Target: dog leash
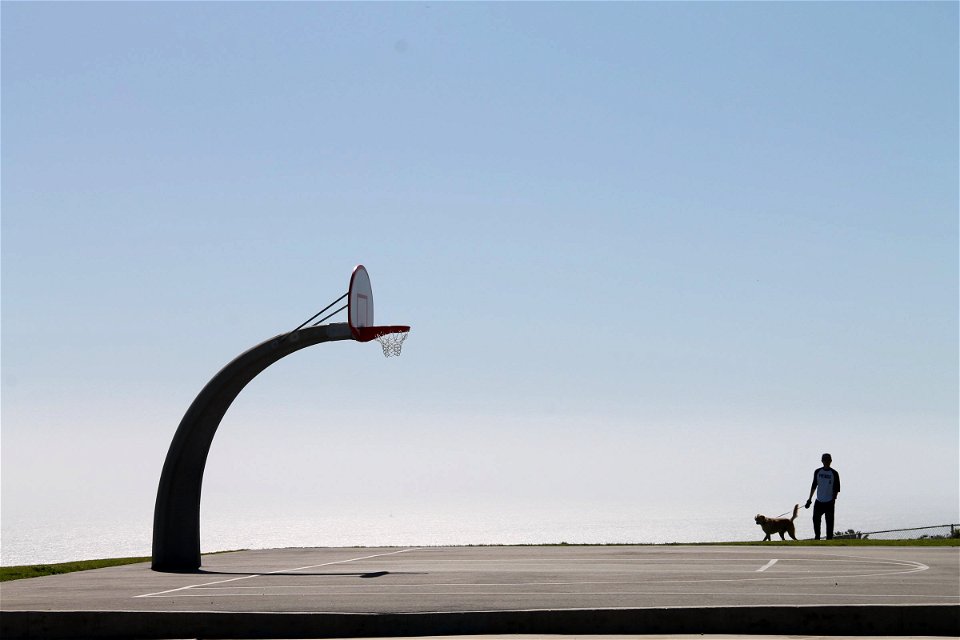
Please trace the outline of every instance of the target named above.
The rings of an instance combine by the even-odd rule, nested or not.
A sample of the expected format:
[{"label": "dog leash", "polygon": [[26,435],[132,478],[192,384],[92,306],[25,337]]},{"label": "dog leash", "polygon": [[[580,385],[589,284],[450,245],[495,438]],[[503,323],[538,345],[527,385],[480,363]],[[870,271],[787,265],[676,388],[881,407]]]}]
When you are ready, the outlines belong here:
[{"label": "dog leash", "polygon": [[788,511],[776,516],[776,518],[779,518],[792,513],[793,509],[788,510]]}]

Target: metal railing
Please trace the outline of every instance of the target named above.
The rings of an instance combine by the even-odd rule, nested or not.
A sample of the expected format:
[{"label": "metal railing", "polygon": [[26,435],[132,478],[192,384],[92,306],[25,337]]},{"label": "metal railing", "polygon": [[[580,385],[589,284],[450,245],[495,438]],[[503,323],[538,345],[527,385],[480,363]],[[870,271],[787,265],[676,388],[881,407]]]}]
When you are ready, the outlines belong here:
[{"label": "metal railing", "polygon": [[960,524],[944,524],[921,527],[863,532],[850,529],[844,532],[838,532],[834,537],[840,539],[864,539],[897,540],[929,539],[960,538]]}]

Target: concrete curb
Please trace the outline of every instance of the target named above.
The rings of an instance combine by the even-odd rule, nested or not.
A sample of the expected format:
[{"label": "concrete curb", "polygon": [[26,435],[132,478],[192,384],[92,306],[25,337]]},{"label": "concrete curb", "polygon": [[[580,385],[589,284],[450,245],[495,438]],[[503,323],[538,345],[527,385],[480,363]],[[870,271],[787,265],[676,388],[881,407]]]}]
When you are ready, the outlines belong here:
[{"label": "concrete curb", "polygon": [[5,640],[27,638],[132,638],[155,639],[180,638],[331,638],[405,636],[517,634],[698,634],[960,636],[960,605],[859,605],[851,606],[801,606],[544,610],[473,612],[369,614],[325,613],[184,612],[84,611],[4,611],[0,617],[0,634]]}]

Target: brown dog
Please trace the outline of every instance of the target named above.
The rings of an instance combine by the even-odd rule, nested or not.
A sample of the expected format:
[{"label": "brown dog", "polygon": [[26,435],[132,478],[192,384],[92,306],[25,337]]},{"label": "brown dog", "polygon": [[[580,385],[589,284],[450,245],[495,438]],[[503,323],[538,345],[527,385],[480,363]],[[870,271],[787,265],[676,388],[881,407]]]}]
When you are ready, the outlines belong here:
[{"label": "brown dog", "polygon": [[756,525],[760,525],[765,534],[763,541],[767,541],[771,540],[771,534],[778,533],[783,541],[785,540],[784,533],[788,534],[793,540],[797,540],[795,533],[795,528],[793,520],[797,517],[799,505],[795,505],[792,516],[789,520],[785,518],[771,518],[758,514],[755,518]]}]

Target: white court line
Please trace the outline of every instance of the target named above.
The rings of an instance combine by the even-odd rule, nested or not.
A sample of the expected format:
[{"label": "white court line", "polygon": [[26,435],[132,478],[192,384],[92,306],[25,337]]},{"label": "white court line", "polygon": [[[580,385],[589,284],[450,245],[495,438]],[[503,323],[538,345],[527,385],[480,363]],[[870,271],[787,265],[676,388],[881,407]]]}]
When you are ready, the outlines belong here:
[{"label": "white court line", "polygon": [[[499,597],[508,596],[540,597],[569,596],[691,596],[701,597],[706,596],[728,595],[725,591],[703,592],[616,591],[556,592],[547,593],[524,591],[491,592],[487,591],[467,592],[460,591],[453,593],[445,591],[435,592],[398,593],[394,591],[370,591],[361,595],[414,596],[448,596],[452,597],[475,596]],[[837,594],[832,592],[828,595],[804,593],[767,593],[756,594],[737,594],[740,598],[771,598],[794,597],[839,599],[840,598],[925,598],[957,600],[960,596],[917,594]],[[193,593],[181,595],[177,597],[206,597],[210,598],[223,597],[288,597],[292,594],[250,593]],[[358,596],[356,591],[337,591],[318,590],[296,593],[301,596],[320,595],[327,597],[340,596]]]},{"label": "white court line", "polygon": [[[920,572],[930,569],[927,565],[914,561],[900,561],[859,556],[832,555],[838,558],[851,558],[873,562],[897,565],[907,569],[859,574],[834,574],[803,576],[791,576],[746,578],[666,580],[662,583],[682,584],[726,582],[746,582],[776,580],[802,581],[809,580],[823,580],[826,576],[846,579],[855,578],[882,577]],[[297,571],[312,568],[340,564],[377,557],[392,555],[409,551],[420,550],[420,548],[409,548],[398,551],[326,563],[293,569],[282,569],[268,573],[256,574],[198,584],[133,597],[183,597],[204,595],[202,593],[194,594],[177,593],[191,589],[200,589],[214,585],[290,571]],[[389,585],[417,588],[438,586],[430,583],[421,585]],[[507,583],[499,586],[531,586],[538,583]],[[211,589],[203,589],[209,597],[224,597],[219,594],[209,593],[219,589],[215,587]],[[611,584],[609,582],[592,582],[570,583],[571,584]],[[495,586],[494,582],[483,586]],[[541,584],[564,584],[562,583],[539,583]],[[460,582],[448,585],[454,586]],[[232,594],[236,596],[247,594]],[[165,595],[175,593],[178,595]]]},{"label": "white court line", "polygon": [[[841,578],[845,579],[856,578],[883,577],[913,573],[930,569],[922,563],[914,563],[913,569],[876,573],[847,575],[839,574],[832,574],[808,576],[791,576],[746,578],[710,579],[664,580],[660,584],[678,584],[744,582],[783,580],[794,582],[813,580],[821,581],[826,578]],[[213,585],[271,574],[257,574],[174,589],[135,597],[187,597],[200,596],[205,594],[211,597],[240,596],[249,594],[217,594],[212,592],[231,587],[209,587]],[[387,587],[393,588],[404,587],[416,589],[440,586],[497,586],[514,587],[519,586],[595,584],[637,584],[624,582],[584,581],[586,582],[537,582],[515,583],[481,583],[477,584],[453,583],[439,583],[388,585],[377,585],[382,588]],[[187,589],[197,589],[200,593],[190,594],[164,595],[170,593],[178,592]],[[365,558],[354,559],[326,564],[338,564],[342,562],[349,562]],[[271,589],[276,587],[269,586],[258,589]],[[369,592],[370,587],[364,587],[365,593]],[[416,549],[407,549],[396,553],[400,553]],[[270,573],[279,573],[285,570],[278,570]],[[264,596],[282,594],[273,594],[263,593]],[[421,595],[430,595],[425,592]],[[334,591],[331,595],[337,595]],[[233,587],[237,589],[242,587]]]},{"label": "white court line", "polygon": [[[441,587],[452,588],[460,587],[465,588],[505,587],[582,586],[621,586],[638,587],[636,582],[524,582],[520,583],[445,583],[378,585],[374,587],[365,587],[349,585],[303,587],[305,585],[273,585],[257,587],[213,587],[198,589],[197,597],[208,593],[213,598],[227,595],[247,595],[242,593],[234,593],[239,590],[249,590],[268,591],[290,589],[313,593],[363,595],[377,593],[389,593],[404,589],[411,589],[410,595],[421,595],[420,589]],[[960,600],[960,595],[873,594],[877,597],[934,597]],[[650,594],[678,595],[691,592],[661,592],[651,591]],[[291,595],[281,593],[271,594],[264,593],[261,595]],[[623,593],[616,591],[606,591],[610,594]],[[859,594],[840,594],[848,597]],[[233,593],[216,593],[229,590]],[[451,595],[461,595],[452,592]],[[492,595],[496,592],[486,592]],[[789,595],[803,595],[801,594],[785,594]]]},{"label": "white court line", "polygon": [[[270,596],[291,595],[287,593],[264,593],[263,590],[280,589],[304,589],[304,585],[274,585],[263,587],[212,587],[208,586],[238,580],[230,579],[180,589],[194,588],[199,592],[192,594],[179,594],[175,596],[162,595],[180,590],[173,590],[146,595],[156,597],[197,597],[205,595],[212,597],[236,597],[250,595]],[[505,587],[595,585],[636,585],[636,582],[611,581],[555,581],[551,582],[473,583],[430,583],[420,584],[376,585],[381,589],[390,589],[394,594],[398,588],[418,589],[444,587]],[[746,582],[776,580],[802,581],[807,580],[822,580],[826,577],[846,578],[881,577],[922,571],[930,568],[920,563],[914,563],[914,568],[904,571],[846,576],[841,575],[825,576],[797,576],[774,578],[696,579],[688,580],[666,580],[662,584],[681,584],[727,582]],[[323,591],[324,587],[312,587],[314,591],[320,590],[324,595],[371,594],[376,592],[367,586],[337,585],[339,589],[354,589],[354,591]],[[682,595],[682,593],[656,592],[645,593],[635,592],[619,592],[613,591],[606,594],[633,595]],[[236,593],[240,589],[257,589],[262,591],[258,594]],[[913,597],[908,595],[881,594],[876,597]],[[412,591],[419,595],[452,595],[448,593],[431,594],[418,591]],[[955,599],[960,599],[960,596],[922,596]],[[312,593],[310,586],[305,591],[301,591],[301,595],[306,595],[308,591]],[[233,593],[215,593],[232,589]],[[254,577],[267,574],[257,574],[241,578]],[[457,595],[472,595],[460,591]],[[595,595],[587,591],[584,595]],[[512,595],[506,592],[499,595]],[[717,595],[714,593],[698,595]],[[486,592],[487,596],[495,594]]]},{"label": "white court line", "polygon": [[187,586],[158,592],[139,595],[133,598],[162,597],[173,597],[164,594],[168,594],[195,588],[206,587],[210,585],[220,584],[280,573],[298,571],[320,567],[342,564],[361,560],[392,555],[417,550],[414,547],[397,551],[354,558],[338,561],[329,562],[292,569],[280,569],[275,571],[258,574],[253,574],[239,577]]},{"label": "white court line", "polygon": [[[927,566],[917,562],[920,566],[908,570],[877,573],[848,575],[838,574],[830,574],[810,576],[793,576],[746,578],[711,579],[667,580],[660,582],[664,584],[679,584],[743,582],[787,580],[793,582],[812,580],[822,581],[826,578],[841,578],[845,579],[856,578],[883,577],[907,574],[927,570]],[[209,585],[221,584],[238,580],[271,574],[255,574],[248,576],[190,586],[134,597],[180,597],[208,595],[211,597],[240,596],[249,594],[222,594],[210,593],[219,589],[229,589],[229,587],[209,587]],[[619,584],[614,582],[574,582],[566,583],[558,582],[556,583],[482,583],[478,585],[470,584],[456,583],[388,585],[378,585],[382,587],[406,587],[415,589],[440,586],[523,586],[577,584]],[[194,588],[202,592],[193,594],[164,595]],[[272,585],[258,589],[273,589]],[[369,593],[369,587],[364,587],[364,593]],[[273,594],[263,593],[264,596],[282,594]],[[280,570],[272,573],[279,573],[284,570]],[[635,583],[619,583],[623,584],[637,584]],[[336,595],[335,591],[329,595]],[[424,592],[422,595],[431,595]]]},{"label": "white court line", "polygon": [[772,559],[765,565],[759,569],[756,570],[756,572],[763,572],[765,571],[779,561],[777,560],[779,559]]}]

